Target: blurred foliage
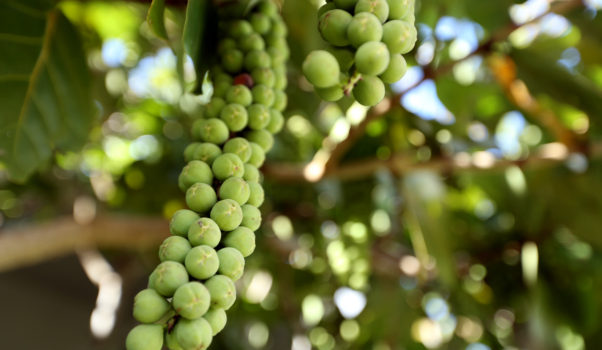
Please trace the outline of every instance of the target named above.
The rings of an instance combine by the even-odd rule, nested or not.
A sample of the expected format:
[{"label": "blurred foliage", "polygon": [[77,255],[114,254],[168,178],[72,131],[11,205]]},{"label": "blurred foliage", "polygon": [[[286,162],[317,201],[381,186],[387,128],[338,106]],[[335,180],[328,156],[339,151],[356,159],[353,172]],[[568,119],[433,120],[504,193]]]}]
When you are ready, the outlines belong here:
[{"label": "blurred foliage", "polygon": [[[267,160],[274,167],[309,163],[319,151],[342,142],[358,124],[366,128],[342,159],[341,164],[389,159],[403,154],[409,164],[445,164],[421,169],[410,166],[399,171],[377,168],[371,177],[342,181],[335,176],[316,181],[284,181],[269,173],[265,176],[266,204],[256,252],[250,258],[239,287],[240,300],[230,312],[227,329],[216,338],[215,349],[469,349],[594,349],[602,343],[602,195],[602,163],[597,157],[602,130],[602,22],[599,1],[416,1],[416,22],[420,35],[407,76],[391,87],[392,107],[383,115],[364,123],[367,111],[344,99],[337,104],[321,102],[301,75],[299,66],[308,52],[324,45],[316,29],[318,0],[283,1],[282,12],[289,27],[290,59],[287,122]],[[80,94],[90,93],[101,119],[88,114],[62,114],[84,124],[94,119],[83,148],[67,152],[62,144],[77,140],[78,133],[46,133],[47,156],[27,169],[41,168],[24,186],[8,181],[8,171],[1,172],[0,223],[6,227],[71,214],[76,199],[92,197],[99,214],[114,212],[168,217],[185,204],[176,184],[193,117],[213,90],[196,63],[213,59],[213,51],[202,41],[183,49],[201,55],[186,61],[179,42],[188,29],[194,38],[202,37],[202,13],[186,22],[185,5],[172,5],[152,14],[153,28],[145,21],[149,4],[124,1],[97,2],[61,1],[57,7],[66,27],[77,27],[89,72],[61,78],[60,83],[77,85]],[[131,285],[122,298],[129,301],[156,262],[156,251],[135,255],[120,251],[104,252],[112,263],[130,259],[145,267],[124,283]],[[27,63],[40,52],[15,51],[11,57],[0,45],[0,91],[10,64]],[[1,132],[7,132],[13,119],[11,94],[2,93]],[[113,336],[98,343],[121,344],[126,331],[134,322],[131,318],[118,322]],[[0,32],[28,27],[29,21],[15,22],[1,10]],[[556,163],[528,163],[545,148]],[[31,162],[31,155],[23,150],[21,162]],[[566,146],[559,145],[559,134],[570,139]],[[193,94],[194,85],[203,86],[203,95]],[[23,9],[17,2],[8,2],[15,12]],[[84,104],[85,98],[74,95],[69,99]],[[65,46],[78,44],[65,38]]]}]

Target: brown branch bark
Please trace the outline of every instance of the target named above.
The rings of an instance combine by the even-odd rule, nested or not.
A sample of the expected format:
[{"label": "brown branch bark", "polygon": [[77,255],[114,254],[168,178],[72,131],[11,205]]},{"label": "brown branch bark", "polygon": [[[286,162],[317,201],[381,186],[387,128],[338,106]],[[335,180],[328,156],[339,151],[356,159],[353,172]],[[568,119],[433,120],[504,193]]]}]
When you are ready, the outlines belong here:
[{"label": "brown branch bark", "polygon": [[69,217],[59,218],[43,224],[24,226],[0,231],[0,272],[11,269],[31,265],[68,254],[76,250],[91,247],[140,251],[156,248],[160,241],[169,234],[168,222],[161,218],[121,216],[112,215],[97,218],[91,223],[84,225],[79,224]]}]

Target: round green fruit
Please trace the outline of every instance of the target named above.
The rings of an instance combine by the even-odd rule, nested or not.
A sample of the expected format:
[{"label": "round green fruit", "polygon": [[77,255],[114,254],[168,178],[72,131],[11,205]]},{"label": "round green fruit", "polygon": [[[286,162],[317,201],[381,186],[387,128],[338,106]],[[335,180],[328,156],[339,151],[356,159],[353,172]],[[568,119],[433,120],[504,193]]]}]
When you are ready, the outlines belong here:
[{"label": "round green fruit", "polygon": [[305,76],[310,83],[317,87],[329,87],[338,83],[339,74],[340,70],[338,62],[332,54],[323,50],[317,50],[310,53],[306,58],[302,66],[302,70]]},{"label": "round green fruit", "polygon": [[361,45],[358,49],[355,56],[355,62],[357,70],[362,74],[369,75],[378,75],[384,72],[389,65],[390,55],[386,45],[381,42],[370,41],[372,42],[367,42]]},{"label": "round green fruit", "polygon": [[216,252],[212,247],[204,245],[194,247],[190,250],[185,259],[185,263],[186,269],[190,275],[197,279],[202,280],[209,278],[217,272],[219,265],[219,260]]},{"label": "round green fruit", "polygon": [[185,166],[180,174],[178,181],[180,189],[185,191],[191,186],[196,183],[213,184],[213,174],[209,165],[202,161],[196,160],[192,160]]},{"label": "round green fruit", "polygon": [[160,325],[138,325],[128,332],[126,340],[126,350],[161,350],[163,346],[163,327]]},{"label": "round green fruit", "polygon": [[217,252],[219,260],[219,267],[218,272],[230,278],[234,281],[238,280],[243,275],[245,263],[244,257],[239,250],[231,247],[226,247],[221,249]]},{"label": "round green fruit", "polygon": [[334,9],[325,13],[320,17],[319,24],[319,31],[323,38],[329,43],[335,46],[345,46],[349,45],[349,41],[347,37],[347,27],[353,17],[348,12],[338,9]]},{"label": "round green fruit", "polygon": [[207,320],[211,327],[213,332],[213,336],[219,333],[225,326],[227,322],[227,315],[224,309],[220,308],[210,308],[208,312],[202,317]]},{"label": "round green fruit", "polygon": [[[255,249],[256,244],[255,241],[255,233],[249,228],[241,226],[229,233],[228,233],[223,243],[228,247],[233,248],[237,250],[241,253],[244,258],[252,254]],[[220,267],[221,269],[221,258],[218,250],[218,257],[220,257]],[[227,275],[229,274],[223,272],[220,270],[220,273]],[[243,221],[244,219],[244,211],[243,213]]]},{"label": "round green fruit", "polygon": [[230,103],[222,109],[220,115],[220,119],[224,121],[230,131],[235,132],[243,130],[247,126],[248,120],[248,114],[246,109],[243,105],[236,103]]},{"label": "round green fruit", "polygon": [[235,201],[231,199],[223,199],[225,200],[218,201],[213,207],[210,214],[211,217],[223,231],[231,231],[235,229],[239,226],[242,221],[242,210],[239,204]]},{"label": "round green fruit", "polygon": [[149,287],[155,289],[160,294],[167,297],[171,297],[177,288],[188,282],[188,273],[185,267],[180,263],[172,261],[166,261],[159,264],[151,274],[149,278]]},{"label": "round green fruit", "polygon": [[228,310],[234,303],[236,299],[236,291],[234,283],[229,277],[221,275],[216,275],[211,278],[205,282],[205,285],[209,291],[211,298],[212,307],[221,308]]},{"label": "round green fruit", "polygon": [[[249,181],[259,181],[260,179],[260,175],[259,171],[256,166],[253,165],[249,163],[245,163],[244,168],[245,166],[245,172],[243,178],[244,180]],[[263,153],[263,148],[262,150],[257,144],[257,146]]]},{"label": "round green fruit", "polygon": [[189,227],[194,221],[199,219],[199,215],[191,210],[186,209],[182,209],[175,212],[170,222],[170,231],[173,235],[182,236],[186,236],[188,232]]},{"label": "round green fruit", "polygon": [[194,281],[195,282],[190,282],[181,286],[175,291],[172,302],[174,308],[177,313],[183,317],[192,320],[200,318],[208,311],[210,304],[210,294],[206,287],[201,283]]},{"label": "round green fruit", "polygon": [[160,261],[174,261],[182,263],[185,259],[186,255],[191,248],[190,242],[186,238],[179,236],[171,236],[164,240],[159,248],[159,257]]},{"label": "round green fruit", "polygon": [[203,183],[194,183],[186,192],[186,202],[189,208],[197,212],[202,213],[207,212],[215,203],[217,199],[216,194],[214,190],[210,185]]},{"label": "round green fruit", "polygon": [[169,302],[155,290],[149,288],[141,291],[134,297],[133,315],[136,320],[142,323],[146,323],[148,324],[156,322],[162,318],[165,314],[165,313],[171,309]]},{"label": "round green fruit", "polygon": [[251,156],[252,150],[249,142],[245,139],[241,137],[235,137],[226,142],[224,146],[224,153],[232,153],[236,155],[240,158],[242,162],[247,162]]},{"label": "round green fruit", "polygon": [[255,182],[249,182],[250,194],[250,196],[247,203],[256,207],[260,207],[263,202],[265,196],[263,188],[259,183]]},{"label": "round green fruit", "polygon": [[189,320],[181,317],[176,324],[173,331],[177,342],[183,349],[198,350],[204,350],[208,348],[212,341],[212,329],[208,322],[204,318],[200,318],[193,320]]},{"label": "round green fruit", "polygon": [[244,164],[240,158],[236,154],[230,153],[224,153],[216,158],[212,165],[212,169],[215,177],[220,180],[224,180],[228,178],[233,176],[237,176],[242,177],[244,174]]},{"label": "round green fruit", "polygon": [[347,35],[351,44],[355,47],[360,47],[363,43],[371,41],[380,41],[383,34],[383,28],[381,23],[377,17],[371,13],[367,12],[361,12],[354,16],[348,26],[347,31]]},{"label": "round green fruit", "polygon": [[391,55],[390,63],[386,70],[380,75],[381,80],[385,83],[391,84],[396,82],[400,80],[405,74],[407,70],[407,64],[404,58],[401,54]]},{"label": "round green fruit", "polygon": [[268,124],[270,119],[270,115],[269,108],[264,105],[260,104],[254,104],[250,106],[247,109],[249,117],[249,121],[248,124],[251,129],[258,130],[265,128]]},{"label": "round green fruit", "polygon": [[386,0],[359,0],[355,7],[355,14],[366,12],[372,13],[379,19],[381,23],[384,23],[387,19],[389,15],[389,6]]},{"label": "round green fruit", "polygon": [[274,141],[273,135],[267,130],[262,129],[260,130],[251,130],[245,133],[246,138],[252,143],[257,143],[266,153],[272,148]]},{"label": "round green fruit", "polygon": [[221,231],[216,223],[212,219],[204,217],[197,220],[190,225],[188,232],[188,239],[192,246],[207,245],[207,246],[214,247],[218,245],[221,239]]},{"label": "round green fruit", "polygon": [[231,199],[236,201],[241,205],[245,204],[249,198],[250,194],[250,189],[248,184],[243,178],[239,177],[230,177],[223,182],[219,189],[219,195],[220,199]]},{"label": "round green fruit", "polygon": [[260,226],[262,221],[261,214],[260,210],[255,206],[248,204],[242,205],[243,219],[241,223],[241,226],[248,228],[253,231],[257,230]]},{"label": "round green fruit", "polygon": [[194,150],[192,154],[192,160],[199,160],[204,162],[210,165],[212,164],[214,159],[222,153],[220,148],[216,145],[212,143],[200,143]]},{"label": "round green fruit", "polygon": [[362,76],[361,80],[357,82],[353,89],[353,95],[357,102],[365,106],[373,106],[377,104],[384,98],[385,92],[385,88],[383,83],[378,77],[372,76]]},{"label": "round green fruit", "polygon": [[214,118],[208,119],[203,119],[196,121],[193,125],[193,134],[197,135],[202,141],[211,143],[216,144],[222,144],[228,139],[229,135],[229,131],[227,126],[222,120]]}]

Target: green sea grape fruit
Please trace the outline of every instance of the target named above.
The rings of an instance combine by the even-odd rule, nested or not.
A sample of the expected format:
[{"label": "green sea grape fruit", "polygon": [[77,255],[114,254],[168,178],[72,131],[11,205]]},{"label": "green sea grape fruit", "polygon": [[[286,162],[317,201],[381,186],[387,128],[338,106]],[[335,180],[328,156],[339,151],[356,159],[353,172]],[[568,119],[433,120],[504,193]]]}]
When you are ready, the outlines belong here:
[{"label": "green sea grape fruit", "polygon": [[160,261],[174,261],[182,263],[185,259],[186,255],[191,248],[191,244],[186,238],[179,236],[170,236],[163,241],[159,248],[159,257]]},{"label": "green sea grape fruit", "polygon": [[416,28],[411,24],[401,20],[394,20],[386,23],[383,27],[383,35],[382,40],[387,46],[390,52],[393,54],[399,53],[404,54],[410,51],[414,46],[416,39]]},{"label": "green sea grape fruit", "polygon": [[271,66],[271,57],[266,51],[262,50],[253,50],[248,52],[245,56],[244,61],[244,66],[246,70],[250,72],[257,68],[267,68]]},{"label": "green sea grape fruit", "polygon": [[185,191],[191,186],[196,183],[204,183],[209,185],[213,183],[213,174],[210,166],[206,163],[202,161],[196,160],[192,160],[185,166],[179,176],[178,180],[179,186],[181,190]]},{"label": "green sea grape fruit", "polygon": [[201,119],[196,121],[193,125],[192,133],[198,136],[202,141],[217,144],[222,144],[228,139],[229,135],[229,131],[227,126],[222,120],[215,118],[211,118],[209,119]]},{"label": "green sea grape fruit", "polygon": [[256,84],[252,89],[253,103],[258,104],[265,105],[263,106],[269,107],[273,105],[275,98],[274,92],[271,88],[266,85],[260,84]]},{"label": "green sea grape fruit", "polygon": [[319,20],[319,31],[323,38],[329,43],[335,46],[345,46],[349,45],[349,41],[347,37],[347,28],[353,16],[344,10],[334,9],[323,14]]},{"label": "green sea grape fruit", "polygon": [[[256,244],[255,241],[255,233],[249,228],[241,226],[231,232],[229,232],[224,240],[224,244],[228,247],[236,249],[241,253],[244,258],[252,254],[255,249]],[[219,270],[221,274],[229,275],[223,272]],[[244,219],[244,211],[243,213],[243,221]],[[221,267],[221,259],[220,261],[220,269]],[[219,256],[219,250],[218,252],[218,258]]]},{"label": "green sea grape fruit", "polygon": [[192,246],[206,245],[212,247],[216,247],[219,243],[221,239],[221,231],[216,223],[212,219],[204,217],[197,220],[190,225],[188,232],[188,239]]},{"label": "green sea grape fruit", "polygon": [[146,323],[148,324],[153,323],[161,319],[171,308],[169,302],[154,289],[148,288],[137,293],[134,299],[133,311],[133,315],[136,320],[142,323]]},{"label": "green sea grape fruit", "polygon": [[206,281],[205,285],[210,292],[211,298],[212,307],[222,308],[227,311],[234,303],[236,299],[236,291],[234,283],[229,277],[221,275],[215,275]]},{"label": "green sea grape fruit", "polygon": [[225,50],[221,56],[221,65],[227,72],[231,73],[235,73],[239,72],[242,68],[244,60],[244,53],[237,49],[229,49]]},{"label": "green sea grape fruit", "polygon": [[377,104],[384,98],[385,92],[385,88],[383,83],[378,77],[365,75],[356,83],[353,89],[353,95],[357,102],[365,106],[373,106]]},{"label": "green sea grape fruit", "polygon": [[189,227],[195,220],[199,219],[199,215],[193,211],[186,209],[181,209],[174,213],[170,222],[170,231],[173,235],[182,236],[186,236],[188,232]]},{"label": "green sea grape fruit", "polygon": [[126,350],[161,350],[163,345],[163,327],[160,325],[146,325],[136,325],[128,334],[126,340]]},{"label": "green sea grape fruit", "polygon": [[212,166],[212,169],[215,177],[220,180],[224,180],[228,178],[233,176],[237,176],[242,177],[244,174],[244,164],[240,158],[236,154],[230,153],[224,153],[216,158]]},{"label": "green sea grape fruit", "polygon": [[255,31],[256,32],[260,34],[265,34],[269,32],[271,28],[272,23],[269,17],[261,13],[253,13],[250,18],[250,22],[252,26]]},{"label": "green sea grape fruit", "polygon": [[250,182],[248,183],[250,190],[250,196],[247,203],[254,206],[259,207],[263,203],[265,195],[264,192],[263,188],[259,183],[255,182]]},{"label": "green sea grape fruit", "polygon": [[219,260],[219,267],[218,272],[222,275],[224,275],[230,278],[234,281],[238,280],[242,275],[244,271],[245,261],[244,257],[239,250],[231,247],[226,247],[221,249],[217,252]]},{"label": "green sea grape fruit", "polygon": [[194,183],[186,192],[186,203],[189,208],[197,212],[202,213],[207,212],[213,205],[216,202],[217,198],[215,191],[211,186],[204,183]]},{"label": "green sea grape fruit", "polygon": [[213,336],[217,335],[217,334],[223,330],[227,322],[227,315],[224,309],[215,307],[217,308],[210,308],[208,312],[202,317],[207,320],[211,327],[213,332]]},{"label": "green sea grape fruit", "polygon": [[246,86],[241,84],[231,86],[226,93],[226,102],[231,103],[235,103],[244,106],[249,106],[252,102],[252,94],[250,89]]},{"label": "green sea grape fruit", "polygon": [[241,137],[235,137],[226,142],[224,146],[224,153],[232,153],[236,155],[240,158],[242,162],[247,162],[251,156],[252,150],[249,142],[245,139]]},{"label": "green sea grape fruit", "polygon": [[329,87],[338,83],[340,69],[337,59],[330,53],[323,50],[317,50],[310,53],[305,59],[302,66],[302,70],[304,75],[311,84],[317,87]]},{"label": "green sea grape fruit", "polygon": [[204,245],[194,247],[190,250],[185,259],[185,263],[186,269],[190,275],[197,279],[202,280],[209,278],[217,272],[219,265],[219,260],[216,252],[212,247]]},{"label": "green sea grape fruit", "polygon": [[265,68],[258,68],[254,69],[251,73],[252,78],[254,83],[259,85],[261,84],[271,88],[272,87],[274,86],[275,78],[275,77],[274,73],[272,69],[267,67]]},{"label": "green sea grape fruit", "polygon": [[177,313],[183,317],[192,320],[202,317],[208,310],[210,305],[210,294],[206,287],[201,283],[194,281],[181,286],[175,291],[172,302],[174,308]]},{"label": "green sea grape fruit", "polygon": [[238,47],[244,52],[248,52],[254,50],[265,50],[265,42],[263,38],[257,33],[252,33],[238,40]]},{"label": "green sea grape fruit", "polygon": [[231,199],[224,199],[217,202],[213,207],[210,214],[211,217],[223,231],[231,231],[235,229],[239,226],[242,221],[242,210],[239,204],[235,201]]},{"label": "green sea grape fruit", "polygon": [[248,184],[243,178],[239,177],[230,177],[223,182],[219,189],[219,195],[220,199],[231,199],[236,201],[241,205],[245,204],[248,200],[250,195],[250,189]]},{"label": "green sea grape fruit", "polygon": [[[285,92],[284,91],[276,90],[274,93],[274,103],[272,104],[272,108],[280,112],[284,111],[288,103],[288,98]],[[283,86],[282,89],[284,88]]]},{"label": "green sea grape fruit", "polygon": [[[253,165],[248,163],[245,163],[244,168],[245,168],[245,172],[243,178],[244,180],[249,181],[259,181],[260,179],[260,175],[259,171],[256,166]],[[256,146],[258,147],[263,151],[260,147],[261,146]]]},{"label": "green sea grape fruit", "polygon": [[249,128],[256,130],[260,130],[264,128],[268,125],[270,119],[270,115],[269,108],[261,104],[253,104],[247,108],[248,113],[249,117]]},{"label": "green sea grape fruit", "polygon": [[243,105],[236,103],[230,103],[223,108],[220,114],[220,119],[224,121],[230,131],[235,132],[243,130],[247,126],[248,120],[248,114],[246,109]]},{"label": "green sea grape fruit", "polygon": [[372,41],[371,42],[367,42],[361,45],[358,49],[355,56],[355,62],[357,70],[362,74],[369,75],[379,75],[385,71],[389,64],[390,58],[390,54],[385,43]]},{"label": "green sea grape fruit", "polygon": [[355,47],[360,47],[363,43],[371,41],[380,41],[383,34],[383,26],[377,17],[371,13],[367,12],[362,12],[355,15],[354,16],[348,26],[347,31],[347,35],[351,44]]},{"label": "green sea grape fruit", "polygon": [[192,160],[199,160],[204,162],[210,165],[212,164],[214,159],[222,153],[220,147],[212,143],[200,143],[194,150],[192,153]]},{"label": "green sea grape fruit", "polygon": [[273,135],[267,130],[262,129],[260,130],[250,130],[245,133],[245,137],[246,137],[248,141],[258,144],[266,153],[272,148],[274,141]]},{"label": "green sea grape fruit", "polygon": [[160,294],[170,298],[178,287],[188,282],[189,277],[185,267],[180,263],[172,261],[166,261],[160,263],[151,274],[149,277],[149,287],[155,289]]},{"label": "green sea grape fruit", "polygon": [[208,348],[212,341],[212,336],[213,332],[208,322],[204,318],[200,318],[193,320],[189,320],[181,317],[176,324],[173,330],[177,341],[183,349],[198,350],[204,350]]},{"label": "green sea grape fruit", "polygon": [[218,97],[212,97],[212,98],[209,103],[208,102],[205,106],[205,116],[211,118],[216,118],[219,114],[221,110],[226,104],[226,103],[222,98]]},{"label": "green sea grape fruit", "polygon": [[387,19],[389,15],[389,6],[387,0],[359,0],[355,7],[355,14],[366,12],[372,13],[379,19],[381,23],[384,23]]},{"label": "green sea grape fruit", "polygon": [[255,206],[248,204],[246,204],[241,207],[243,214],[243,219],[241,223],[241,226],[248,228],[253,231],[257,230],[260,226],[262,221],[260,210]]},{"label": "green sea grape fruit", "polygon": [[405,74],[407,70],[407,64],[404,58],[401,54],[395,54],[391,56],[389,65],[385,71],[380,75],[381,80],[385,83],[391,84],[396,82],[400,80]]}]

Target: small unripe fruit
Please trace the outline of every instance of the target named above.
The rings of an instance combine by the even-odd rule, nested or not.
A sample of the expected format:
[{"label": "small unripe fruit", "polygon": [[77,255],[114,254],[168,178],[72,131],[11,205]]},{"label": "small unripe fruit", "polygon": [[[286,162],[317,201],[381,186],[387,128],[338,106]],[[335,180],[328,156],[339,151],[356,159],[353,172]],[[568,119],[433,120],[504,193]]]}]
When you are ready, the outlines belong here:
[{"label": "small unripe fruit", "polygon": [[170,298],[178,287],[188,282],[188,273],[185,267],[180,263],[172,261],[166,261],[159,264],[151,274],[149,278],[149,287],[155,289],[160,294]]},{"label": "small unripe fruit", "polygon": [[181,286],[175,291],[172,302],[175,310],[178,314],[185,318],[192,320],[202,317],[208,310],[210,305],[210,294],[206,287],[201,283],[194,281],[195,282],[190,282]]},{"label": "small unripe fruit", "polygon": [[181,317],[176,324],[173,331],[177,341],[184,349],[204,350],[208,348],[212,341],[212,334],[213,332],[208,322],[204,318],[200,318],[193,320],[189,320]]},{"label": "small unripe fruit", "polygon": [[229,49],[224,51],[224,52],[221,56],[221,64],[224,69],[225,70],[230,73],[235,73],[239,72],[242,68],[244,60],[244,54],[240,51],[236,49]]},{"label": "small unripe fruit", "polygon": [[236,201],[241,205],[246,203],[250,195],[250,191],[249,186],[243,178],[239,177],[230,177],[221,185],[219,191],[219,195],[220,199],[231,199]]},{"label": "small unripe fruit", "polygon": [[194,156],[194,154],[199,146],[202,144],[198,142],[192,142],[194,143],[190,143],[185,149],[183,153],[184,155],[184,159],[188,162],[195,159]]},{"label": "small unripe fruit", "polygon": [[226,95],[226,102],[239,104],[245,106],[249,106],[252,102],[252,95],[250,89],[244,85],[234,85],[227,90]]},{"label": "small unripe fruit", "polygon": [[206,245],[212,247],[214,247],[218,245],[221,239],[221,231],[217,225],[212,219],[204,217],[197,220],[191,224],[188,233],[188,239],[193,246]]},{"label": "small unripe fruit", "polygon": [[404,18],[408,13],[408,12],[413,11],[414,7],[414,0],[387,0],[389,7],[389,15],[388,20],[396,20]]},{"label": "small unripe fruit", "polygon": [[174,261],[182,263],[185,259],[186,255],[191,248],[190,242],[186,238],[179,236],[171,236],[164,240],[159,248],[159,257],[160,261]]},{"label": "small unripe fruit", "polygon": [[228,178],[233,176],[237,176],[242,177],[244,174],[244,165],[240,158],[236,155],[232,153],[226,153],[217,157],[212,165],[212,169],[215,177],[220,180],[224,180]]},{"label": "small unripe fruit", "polygon": [[184,348],[178,343],[176,338],[175,336],[175,332],[171,331],[173,332],[165,332],[165,344],[169,350],[184,350]]},{"label": "small unripe fruit", "polygon": [[247,21],[245,20],[236,20],[231,23],[230,23],[228,27],[229,33],[235,39],[244,37],[252,33],[253,31],[252,25]]},{"label": "small unripe fruit", "polygon": [[213,188],[209,185],[202,183],[194,183],[186,192],[186,202],[190,209],[200,213],[203,213],[209,210],[217,200],[216,194]]},{"label": "small unripe fruit", "polygon": [[249,142],[245,139],[241,137],[235,137],[226,142],[224,146],[224,153],[232,153],[236,155],[240,158],[242,162],[247,162],[251,156],[252,151]]},{"label": "small unripe fruit", "polygon": [[245,56],[244,61],[244,66],[247,71],[251,71],[257,68],[269,68],[271,65],[271,58],[269,54],[265,51],[261,50],[253,50],[248,52]]},{"label": "small unripe fruit", "polygon": [[318,20],[328,11],[336,9],[336,7],[334,3],[332,2],[327,2],[319,8],[317,12],[317,16]]},{"label": "small unripe fruit", "polygon": [[274,86],[275,76],[273,71],[269,68],[257,68],[252,71],[251,75],[253,80],[255,84],[262,84],[269,87],[273,87]]},{"label": "small unripe fruit", "polygon": [[287,95],[284,91],[276,90],[274,94],[275,98],[272,107],[274,109],[281,112],[286,108],[288,101]]},{"label": "small unripe fruit", "polygon": [[253,28],[257,33],[261,34],[265,34],[269,32],[271,28],[271,22],[269,17],[261,13],[255,13],[251,15],[250,22]]},{"label": "small unripe fruit", "polygon": [[218,272],[230,278],[234,281],[238,280],[242,275],[244,271],[245,260],[242,254],[236,249],[231,247],[227,247],[221,249],[217,252],[219,260],[219,267]]},{"label": "small unripe fruit", "polygon": [[220,148],[216,145],[212,143],[200,143],[194,150],[192,154],[192,160],[199,160],[204,162],[210,165],[212,164],[214,159],[222,153]]},{"label": "small unripe fruit", "polygon": [[191,186],[196,183],[204,183],[209,185],[213,183],[213,174],[209,165],[202,161],[196,160],[191,161],[185,166],[180,174],[178,181],[180,189],[185,191]]},{"label": "small unripe fruit", "polygon": [[128,332],[126,340],[126,350],[161,350],[163,345],[163,327],[160,325],[138,325]]},{"label": "small unripe fruit", "polygon": [[243,105],[236,103],[230,103],[222,109],[220,115],[220,119],[224,121],[230,131],[235,132],[243,130],[247,126],[248,120],[248,115],[247,111]]},{"label": "small unripe fruit", "polygon": [[412,50],[416,41],[417,34],[414,25],[404,21],[398,20],[394,20],[386,23],[383,27],[383,35],[382,40],[386,45],[391,53],[394,54],[398,53],[403,54],[407,53]]},{"label": "small unripe fruit", "polygon": [[205,116],[210,118],[214,118],[218,117],[219,113],[220,113],[222,108],[226,105],[225,101],[222,98],[218,97],[213,97],[210,101],[210,102],[206,104],[205,109]]},{"label": "small unripe fruit", "polygon": [[367,75],[377,75],[383,73],[389,65],[390,55],[386,45],[381,42],[376,42],[372,41],[362,44],[357,51],[355,57],[355,62],[358,72]]},{"label": "small unripe fruit", "polygon": [[356,101],[365,106],[373,106],[377,104],[384,98],[385,92],[385,88],[383,82],[377,77],[371,76],[363,76],[361,80],[357,82],[353,89],[353,95]]},{"label": "small unripe fruit", "polygon": [[[244,173],[243,179],[247,181],[254,181],[258,182],[260,180],[260,176],[259,171],[256,166],[253,165],[248,163],[245,163],[244,168],[245,166],[245,175]],[[258,147],[263,151],[260,147],[261,146],[256,146]]]},{"label": "small unripe fruit", "polygon": [[407,64],[404,58],[401,54],[391,55],[390,63],[386,70],[380,75],[381,80],[385,83],[390,83],[388,84],[394,83],[400,80],[405,74],[407,70]]},{"label": "small unripe fruit", "polygon": [[321,99],[325,101],[334,102],[339,100],[344,96],[344,92],[342,87],[340,85],[336,85],[331,87],[325,88],[316,88],[315,90],[318,95]]},{"label": "small unripe fruit", "polygon": [[338,62],[334,56],[328,52],[323,50],[317,50],[312,52],[308,55],[303,63],[302,69],[305,76],[310,83],[317,87],[327,87],[332,86],[338,83],[339,74],[340,70]]},{"label": "small unripe fruit", "polygon": [[335,46],[344,46],[349,45],[349,41],[347,37],[347,28],[352,18],[350,14],[344,10],[334,9],[325,13],[320,17],[319,24],[319,30],[322,36],[326,41]]},{"label": "small unripe fruit", "polygon": [[275,109],[270,109],[270,119],[268,125],[266,126],[266,130],[274,134],[278,133],[282,128],[284,124],[284,118],[281,112]]},{"label": "small unripe fruit", "polygon": [[241,226],[248,228],[253,231],[257,230],[260,226],[262,221],[261,214],[258,208],[254,206],[249,204],[242,205],[243,219],[241,223]]},{"label": "small unripe fruit", "polygon": [[271,88],[266,85],[260,84],[256,84],[252,89],[253,103],[258,104],[265,105],[263,106],[269,107],[273,105],[275,98],[274,92]]},{"label": "small unripe fruit", "polygon": [[227,126],[222,120],[214,118],[208,119],[203,119],[196,121],[193,125],[193,133],[203,141],[212,143],[217,144],[222,144],[228,139],[229,135],[229,131]]},{"label": "small unripe fruit", "polygon": [[[223,243],[228,247],[233,248],[237,250],[241,253],[244,258],[252,254],[255,249],[255,233],[250,229],[246,227],[241,226],[229,233],[228,233]],[[220,270],[220,273],[227,275],[229,274],[223,272]],[[220,254],[218,250],[218,256],[221,259]],[[243,221],[244,219],[244,211],[243,213]],[[220,261],[220,267],[221,269],[221,260]]]},{"label": "small unripe fruit", "polygon": [[186,269],[190,275],[197,279],[201,280],[209,278],[217,272],[219,265],[219,260],[216,251],[209,246],[201,245],[191,249],[185,259],[185,263]]},{"label": "small unripe fruit", "polygon": [[245,133],[246,138],[251,142],[259,145],[266,153],[272,148],[274,141],[273,135],[266,130],[260,129],[262,130],[251,130]]},{"label": "small unripe fruit", "polygon": [[169,302],[154,289],[145,289],[136,294],[134,300],[133,315],[136,320],[142,323],[153,323],[161,319],[166,312],[171,309]]},{"label": "small unripe fruit", "polygon": [[240,39],[239,42],[239,47],[243,52],[247,52],[253,50],[264,50],[265,48],[265,43],[263,39],[260,34],[255,33],[253,33],[249,35]]},{"label": "small unripe fruit", "polygon": [[254,206],[259,207],[263,203],[264,199],[264,191],[262,187],[259,183],[255,182],[250,182],[249,181],[250,195],[249,199],[247,203]]},{"label": "small unripe fruit", "polygon": [[236,291],[235,286],[233,282],[229,277],[221,275],[216,275],[211,278],[205,282],[205,285],[210,292],[211,298],[212,307],[222,308],[227,311],[234,303],[236,299]]},{"label": "small unripe fruit", "polygon": [[270,116],[269,109],[265,106],[261,104],[254,104],[247,108],[249,119],[249,127],[252,129],[259,130],[265,128],[269,122]]},{"label": "small unripe fruit", "polygon": [[354,47],[360,47],[363,43],[371,41],[380,41],[383,34],[383,28],[381,23],[377,17],[371,13],[367,12],[363,12],[355,15],[349,24],[347,29],[347,33],[349,40]]},{"label": "small unripe fruit", "polygon": [[389,15],[389,8],[388,4],[386,0],[359,0],[355,7],[355,12],[356,14],[364,12],[368,12],[373,14],[379,19],[381,23],[384,23],[387,19]]},{"label": "small unripe fruit", "polygon": [[212,308],[202,317],[207,320],[211,327],[213,332],[213,336],[219,333],[225,326],[227,322],[227,315],[224,309],[220,308]]},{"label": "small unripe fruit", "polygon": [[236,201],[229,199],[225,199],[216,203],[213,207],[210,214],[211,217],[223,231],[231,231],[235,229],[239,226],[242,221],[242,210],[240,206]]},{"label": "small unripe fruit", "polygon": [[183,236],[185,237],[187,235],[189,227],[194,221],[199,219],[199,215],[191,210],[186,209],[182,209],[175,212],[170,222],[170,232],[174,235]]}]

